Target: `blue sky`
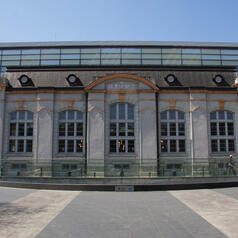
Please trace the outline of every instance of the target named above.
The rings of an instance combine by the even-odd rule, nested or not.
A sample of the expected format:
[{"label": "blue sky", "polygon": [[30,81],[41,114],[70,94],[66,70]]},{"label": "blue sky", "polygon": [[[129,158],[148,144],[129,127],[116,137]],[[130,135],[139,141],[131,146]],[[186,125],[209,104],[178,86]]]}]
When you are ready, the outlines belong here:
[{"label": "blue sky", "polygon": [[0,38],[0,42],[52,41],[88,41],[127,40],[131,41],[135,40],[154,41],[201,41],[224,42],[238,42],[237,16],[238,4],[238,0],[0,0],[0,19],[1,25]]}]

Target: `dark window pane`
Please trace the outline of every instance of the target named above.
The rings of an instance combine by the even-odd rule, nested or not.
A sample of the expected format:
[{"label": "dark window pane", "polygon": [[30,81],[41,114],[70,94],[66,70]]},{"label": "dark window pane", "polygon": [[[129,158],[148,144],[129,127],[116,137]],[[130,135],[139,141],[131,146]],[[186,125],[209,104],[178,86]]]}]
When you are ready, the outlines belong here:
[{"label": "dark window pane", "polygon": [[62,170],[69,170],[70,168],[69,164],[63,164],[62,166]]},{"label": "dark window pane", "polygon": [[33,123],[27,123],[27,136],[33,136]]},{"label": "dark window pane", "polygon": [[216,112],[211,112],[210,115],[211,120],[216,120]]},{"label": "dark window pane", "polygon": [[171,123],[169,124],[170,126],[170,136],[176,136],[176,123]]},{"label": "dark window pane", "polygon": [[174,164],[174,168],[177,169],[181,169],[182,167],[182,165],[180,164]]},{"label": "dark window pane", "polygon": [[225,135],[225,123],[219,123],[219,135]]},{"label": "dark window pane", "polygon": [[24,128],[24,123],[19,123],[18,126],[18,136],[24,136],[24,130],[25,126]]},{"label": "dark window pane", "polygon": [[24,140],[18,140],[18,152],[24,152]]},{"label": "dark window pane", "polygon": [[33,120],[33,113],[31,112],[27,112],[27,120]]},{"label": "dark window pane", "polygon": [[134,140],[128,140],[128,152],[135,152],[134,144]]},{"label": "dark window pane", "polygon": [[119,136],[125,136],[125,123],[119,123]]},{"label": "dark window pane", "polygon": [[171,120],[175,120],[176,118],[176,111],[172,110],[170,110],[169,113],[169,119]]},{"label": "dark window pane", "polygon": [[59,140],[59,152],[65,152],[65,140]]},{"label": "dark window pane", "polygon": [[224,120],[225,118],[225,112],[224,111],[220,111],[218,112],[219,118],[219,120]]},{"label": "dark window pane", "polygon": [[68,136],[74,136],[74,123],[68,123]]},{"label": "dark window pane", "polygon": [[161,123],[161,136],[167,136],[167,123]]},{"label": "dark window pane", "polygon": [[134,136],[134,123],[128,123],[128,136]]},{"label": "dark window pane", "polygon": [[83,152],[83,140],[77,140],[76,144],[77,142],[77,152]]},{"label": "dark window pane", "polygon": [[229,151],[230,152],[231,152],[235,151],[234,144],[234,140],[228,140],[228,145],[229,149],[228,147]]},{"label": "dark window pane", "polygon": [[83,118],[83,113],[79,111],[77,111],[77,120],[82,120]]},{"label": "dark window pane", "polygon": [[211,143],[211,148],[212,152],[217,152],[218,150],[217,140],[212,140]]},{"label": "dark window pane", "polygon": [[65,136],[65,131],[66,127],[65,129],[65,123],[59,123],[59,136]]},{"label": "dark window pane", "polygon": [[179,152],[185,152],[185,140],[179,140]]},{"label": "dark window pane", "polygon": [[161,118],[161,120],[167,120],[167,111],[166,111],[164,112],[163,112],[160,114]]},{"label": "dark window pane", "polygon": [[119,152],[126,152],[125,141],[126,140],[119,140],[118,143],[119,148]]},{"label": "dark window pane", "polygon": [[227,119],[229,120],[233,120],[233,113],[231,112],[227,112]]},{"label": "dark window pane", "polygon": [[225,152],[226,150],[226,140],[222,139],[220,141],[220,151]]},{"label": "dark window pane", "polygon": [[119,104],[119,120],[125,120],[125,104]]},{"label": "dark window pane", "polygon": [[25,111],[19,111],[19,120],[25,120]]},{"label": "dark window pane", "polygon": [[161,152],[168,152],[167,145],[167,140],[162,140],[164,139],[160,140],[161,146]]},{"label": "dark window pane", "polygon": [[184,113],[182,112],[178,112],[178,119],[180,120],[184,120]]},{"label": "dark window pane", "polygon": [[176,146],[176,140],[170,140],[170,152],[176,152],[177,151]]},{"label": "dark window pane", "polygon": [[10,115],[10,119],[12,120],[16,120],[16,117],[17,113],[16,112],[12,112]]},{"label": "dark window pane", "polygon": [[134,120],[134,106],[129,104],[128,105],[128,120]]},{"label": "dark window pane", "polygon": [[74,119],[75,111],[68,111],[68,120],[74,120],[75,118]]},{"label": "dark window pane", "polygon": [[77,123],[77,136],[83,136],[83,123]]},{"label": "dark window pane", "polygon": [[227,123],[228,131],[228,135],[234,135],[234,129],[233,124],[234,123],[231,122]]},{"label": "dark window pane", "polygon": [[73,164],[69,167],[71,167],[71,170],[77,170],[77,165],[75,164]]},{"label": "dark window pane", "polygon": [[16,123],[10,123],[10,136],[16,136]]},{"label": "dark window pane", "polygon": [[15,143],[17,141],[13,140],[9,140],[9,152],[16,152],[16,148]]},{"label": "dark window pane", "polygon": [[26,152],[32,152],[32,140],[27,140],[26,143],[27,143],[26,146]]},{"label": "dark window pane", "polygon": [[116,120],[116,104],[112,104],[111,106],[110,104],[110,120]]},{"label": "dark window pane", "polygon": [[211,123],[211,135],[217,135],[217,124],[215,123]]},{"label": "dark window pane", "polygon": [[110,140],[110,152],[116,152],[116,140]]},{"label": "dark window pane", "polygon": [[66,112],[60,112],[59,115],[59,120],[65,120],[66,118]]},{"label": "dark window pane", "polygon": [[116,123],[110,123],[110,136],[116,136]]},{"label": "dark window pane", "polygon": [[68,143],[67,150],[68,148],[67,152],[74,152],[74,140],[68,140]]},{"label": "dark window pane", "polygon": [[168,170],[173,169],[173,164],[167,164],[166,167]]},{"label": "dark window pane", "polygon": [[185,134],[185,127],[184,123],[178,123],[179,129],[179,136],[184,136]]}]

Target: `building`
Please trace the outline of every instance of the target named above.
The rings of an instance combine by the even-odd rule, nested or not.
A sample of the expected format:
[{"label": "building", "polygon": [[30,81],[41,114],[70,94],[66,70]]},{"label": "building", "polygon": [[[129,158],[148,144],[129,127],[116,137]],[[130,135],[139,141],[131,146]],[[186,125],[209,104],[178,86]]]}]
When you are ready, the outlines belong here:
[{"label": "building", "polygon": [[184,175],[215,172],[210,168],[223,169],[230,153],[236,160],[238,147],[237,141],[238,131],[238,94],[235,86],[236,70],[238,63],[238,43],[153,42],[42,42],[40,43],[0,43],[0,67],[7,67],[7,72],[1,77],[0,88],[0,157],[2,174],[8,176],[22,175],[77,176],[85,175],[94,176],[114,176],[123,175],[127,176],[150,175]]}]

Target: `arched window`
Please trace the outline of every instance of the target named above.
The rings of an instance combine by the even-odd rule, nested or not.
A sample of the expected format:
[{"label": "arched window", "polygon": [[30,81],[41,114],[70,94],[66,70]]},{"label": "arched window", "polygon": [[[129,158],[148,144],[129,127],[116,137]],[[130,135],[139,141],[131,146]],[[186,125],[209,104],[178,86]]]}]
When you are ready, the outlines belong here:
[{"label": "arched window", "polygon": [[180,111],[174,110],[166,110],[168,111],[161,112],[160,115],[160,148],[161,152],[185,152],[185,139],[186,141],[185,134],[185,113]]},{"label": "arched window", "polygon": [[64,111],[59,113],[58,135],[58,152],[63,153],[82,153],[83,151],[84,144],[83,135],[83,113],[79,111],[71,110],[67,110],[69,111]]},{"label": "arched window", "polygon": [[219,111],[214,111],[210,113],[210,126],[211,146],[211,152],[234,152],[235,150],[234,135],[234,117],[233,113],[228,111],[222,110],[217,110]]},{"label": "arched window", "polygon": [[111,105],[110,106],[110,153],[131,153],[135,152],[135,135],[134,127],[135,129],[134,122],[134,105],[126,103],[116,103]]},{"label": "arched window", "polygon": [[17,111],[10,113],[9,140],[9,146],[8,151],[10,152],[23,153],[32,152],[33,130],[33,113],[29,111],[25,111],[23,110],[21,111]]}]

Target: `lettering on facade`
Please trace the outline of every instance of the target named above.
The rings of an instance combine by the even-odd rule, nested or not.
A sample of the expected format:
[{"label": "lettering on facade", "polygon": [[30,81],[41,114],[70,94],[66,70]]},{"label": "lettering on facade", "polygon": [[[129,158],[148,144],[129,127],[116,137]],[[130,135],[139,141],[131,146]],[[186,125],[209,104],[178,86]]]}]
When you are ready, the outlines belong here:
[{"label": "lettering on facade", "polygon": [[108,84],[107,87],[108,90],[128,90],[137,89],[137,85],[135,83],[125,82],[112,82]]}]

